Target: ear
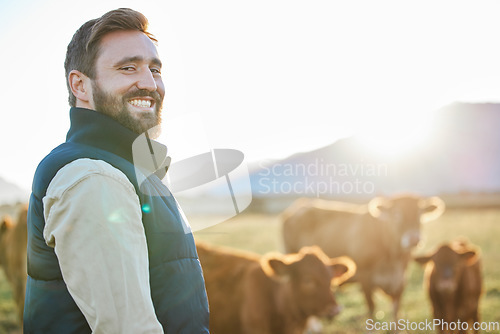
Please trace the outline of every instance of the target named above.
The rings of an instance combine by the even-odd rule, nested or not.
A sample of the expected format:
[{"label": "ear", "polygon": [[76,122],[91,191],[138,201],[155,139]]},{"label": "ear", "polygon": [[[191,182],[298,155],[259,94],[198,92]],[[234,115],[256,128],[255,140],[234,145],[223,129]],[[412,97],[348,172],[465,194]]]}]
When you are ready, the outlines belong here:
[{"label": "ear", "polygon": [[289,274],[288,265],[286,264],[282,261],[278,259],[269,259],[268,264],[274,274],[274,275],[281,276],[286,276]]},{"label": "ear", "polygon": [[90,108],[92,107],[92,90],[90,78],[81,72],[77,70],[72,70],[69,74],[68,79],[69,85],[73,94],[76,98],[77,102],[77,106],[85,107]]},{"label": "ear", "polygon": [[432,257],[433,256],[417,256],[419,257],[414,257],[414,261],[415,261],[420,264],[423,265],[424,265],[428,262],[431,261]]},{"label": "ear", "polygon": [[355,274],[356,270],[356,266],[354,262],[350,258],[346,257],[338,257],[330,260],[330,267],[332,271],[332,280],[334,284],[338,286],[350,278]]},{"label": "ear", "polygon": [[261,263],[261,267],[265,274],[269,277],[282,282],[288,279],[290,275],[290,266],[277,257],[275,256],[267,256],[262,258]]},{"label": "ear", "polygon": [[421,221],[424,223],[434,220],[441,216],[445,210],[445,205],[444,201],[440,198],[436,196],[420,200],[419,205],[422,216],[421,217]]},{"label": "ear", "polygon": [[467,264],[467,265],[471,265],[475,263],[476,261],[476,255],[477,255],[476,251],[472,250],[471,250],[460,254],[460,258],[465,260]]}]

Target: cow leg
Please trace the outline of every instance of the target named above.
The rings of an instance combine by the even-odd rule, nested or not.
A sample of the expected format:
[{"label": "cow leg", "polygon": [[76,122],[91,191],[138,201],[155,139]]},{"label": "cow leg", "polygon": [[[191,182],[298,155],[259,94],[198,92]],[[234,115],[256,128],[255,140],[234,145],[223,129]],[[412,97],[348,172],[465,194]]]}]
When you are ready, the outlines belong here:
[{"label": "cow leg", "polygon": [[25,288],[25,282],[23,282],[21,278],[15,282],[15,285],[13,294],[16,304],[19,322],[22,323],[23,319],[24,306]]},{"label": "cow leg", "polygon": [[[469,312],[459,315],[458,320],[459,318],[461,322],[467,322],[469,330],[464,330],[462,329],[463,327],[460,328],[460,333],[462,334],[469,333],[469,331],[474,333],[477,334],[479,330],[478,329],[474,329],[474,325],[475,323],[479,323],[479,317],[477,308],[471,311],[473,312]],[[463,319],[469,319],[467,320],[461,320]]]},{"label": "cow leg", "polygon": [[404,288],[400,288],[395,294],[391,296],[393,305],[392,304],[393,310],[393,317],[395,321],[398,321],[399,319],[399,310],[401,302],[401,300]]},{"label": "cow leg", "polygon": [[[474,323],[479,323],[479,318],[477,308],[476,310],[472,320],[472,325],[473,327]],[[476,334],[478,333],[478,329],[474,329],[474,333]]]},{"label": "cow leg", "polygon": [[464,329],[463,325],[464,327],[463,323],[466,322],[469,327],[467,328],[473,328],[473,323],[472,323],[469,321],[461,321],[461,326],[459,330],[459,332],[460,334],[464,334],[468,333],[468,330],[464,330],[463,327]]},{"label": "cow leg", "polygon": [[[474,327],[470,327],[474,325],[474,323],[479,323],[479,318],[478,305],[478,301],[476,301],[476,303],[471,313],[471,318],[470,316],[471,322],[470,320],[471,326],[468,328],[472,328]],[[474,333],[478,334],[478,330],[476,329],[474,330],[473,328]]]},{"label": "cow leg", "polygon": [[400,320],[398,319],[399,311],[401,297],[400,295],[398,296],[393,298],[393,306],[392,304],[393,310],[393,317],[395,321],[396,321]]},{"label": "cow leg", "polygon": [[362,288],[365,298],[368,308],[368,318],[373,319],[374,314],[375,306],[373,299],[373,285],[369,283],[365,282],[362,282]]}]

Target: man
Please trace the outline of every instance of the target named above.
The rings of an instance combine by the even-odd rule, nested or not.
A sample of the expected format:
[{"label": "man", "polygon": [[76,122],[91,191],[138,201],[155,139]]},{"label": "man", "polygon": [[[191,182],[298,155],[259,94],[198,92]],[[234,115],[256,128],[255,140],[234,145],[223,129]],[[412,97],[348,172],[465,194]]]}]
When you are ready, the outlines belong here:
[{"label": "man", "polygon": [[165,91],[161,76],[161,65],[155,45],[155,39],[147,30],[147,20],[142,14],[130,9],[117,9],[82,25],[68,46],[65,65],[69,94],[71,126],[66,142],[56,148],[40,163],[35,174],[28,216],[28,276],[24,317],[24,333],[208,333],[208,305],[203,278],[192,234],[174,198],[153,171],[144,171],[133,164],[132,143],[145,131],[160,124],[161,108]]}]

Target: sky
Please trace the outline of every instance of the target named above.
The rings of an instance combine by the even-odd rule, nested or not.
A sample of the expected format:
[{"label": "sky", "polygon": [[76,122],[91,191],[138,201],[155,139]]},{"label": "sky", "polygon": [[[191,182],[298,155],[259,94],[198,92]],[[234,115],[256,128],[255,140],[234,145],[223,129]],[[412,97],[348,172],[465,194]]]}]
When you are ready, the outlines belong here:
[{"label": "sky", "polygon": [[0,0],[0,59],[1,63],[0,98],[4,102],[0,112],[0,176],[29,190],[36,165],[53,148],[63,141],[69,126],[67,95],[63,66],[66,47],[75,31],[85,22],[115,8],[130,7],[148,16],[151,30],[159,40],[159,52],[164,64],[163,77],[166,87],[164,106],[164,141],[175,156],[194,154],[206,148],[233,148],[243,152],[247,162],[284,157],[297,152],[310,150],[330,144],[342,137],[360,135],[375,149],[397,150],[423,138],[438,108],[455,101],[500,102],[500,51],[498,40],[500,36],[500,3],[496,1],[425,0],[413,1],[260,0],[118,1],[91,0],[71,3],[60,0]]}]

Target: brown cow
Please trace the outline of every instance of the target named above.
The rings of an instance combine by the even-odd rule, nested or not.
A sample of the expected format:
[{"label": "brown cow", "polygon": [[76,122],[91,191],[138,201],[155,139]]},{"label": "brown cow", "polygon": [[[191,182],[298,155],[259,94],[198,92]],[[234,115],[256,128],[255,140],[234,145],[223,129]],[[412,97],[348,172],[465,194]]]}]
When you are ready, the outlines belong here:
[{"label": "brown cow", "polygon": [[285,251],[292,253],[304,246],[317,245],[330,257],[347,256],[353,259],[357,267],[356,274],[349,282],[360,282],[368,305],[369,317],[373,317],[375,307],[373,299],[373,291],[378,287],[393,299],[393,316],[397,319],[401,297],[405,284],[405,274],[412,250],[420,241],[420,222],[437,218],[444,210],[444,202],[436,197],[424,199],[416,196],[405,195],[392,198],[376,197],[366,205],[360,205],[316,199],[299,199],[283,213],[283,232]]},{"label": "brown cow", "polygon": [[317,247],[305,248],[298,254],[260,256],[256,254],[226,248],[211,246],[197,242],[197,248],[205,278],[210,308],[210,329],[212,334],[232,334],[236,333],[247,334],[300,334],[304,330],[308,316],[320,315],[334,317],[340,310],[331,291],[331,282],[337,285],[354,274],[355,268],[354,262],[347,258],[330,259]]},{"label": "brown cow", "polygon": [[[451,243],[444,244],[436,251],[429,255],[415,258],[416,261],[422,264],[426,264],[425,284],[432,304],[434,317],[438,322],[440,333],[450,333],[454,332],[467,333],[467,328],[473,329],[473,323],[479,321],[478,304],[482,289],[482,282],[480,252],[478,248],[467,243],[463,240],[458,240]],[[473,332],[478,333],[477,329]]]},{"label": "brown cow", "polygon": [[17,223],[14,223],[9,216],[4,216],[0,226],[0,264],[3,268],[7,278],[13,290],[13,296],[18,309],[18,317],[22,324],[27,273],[26,256],[27,250],[27,206],[21,210]]}]

